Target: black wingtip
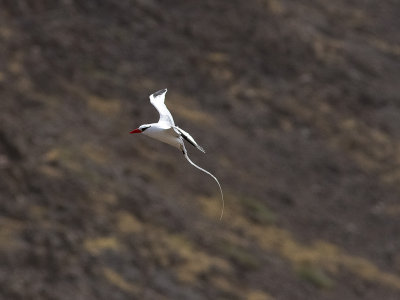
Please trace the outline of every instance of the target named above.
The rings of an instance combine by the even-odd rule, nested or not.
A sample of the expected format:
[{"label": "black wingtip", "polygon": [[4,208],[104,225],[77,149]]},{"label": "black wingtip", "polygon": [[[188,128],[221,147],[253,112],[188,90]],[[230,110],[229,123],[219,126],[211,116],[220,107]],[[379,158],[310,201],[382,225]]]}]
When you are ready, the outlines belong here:
[{"label": "black wingtip", "polygon": [[154,93],[153,92],[153,97],[156,97],[161,95],[167,92],[167,88],[160,90]]}]

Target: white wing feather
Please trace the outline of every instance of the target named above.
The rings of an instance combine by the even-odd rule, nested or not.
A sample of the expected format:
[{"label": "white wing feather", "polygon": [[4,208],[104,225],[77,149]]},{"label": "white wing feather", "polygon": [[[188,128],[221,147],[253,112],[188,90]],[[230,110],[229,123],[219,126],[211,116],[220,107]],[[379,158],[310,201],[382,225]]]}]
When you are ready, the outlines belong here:
[{"label": "white wing feather", "polygon": [[176,125],[175,124],[172,116],[165,104],[164,102],[165,100],[165,95],[167,91],[167,89],[163,89],[156,92],[149,96],[152,105],[156,108],[160,115],[160,118],[158,122],[160,125],[164,125],[172,127]]}]

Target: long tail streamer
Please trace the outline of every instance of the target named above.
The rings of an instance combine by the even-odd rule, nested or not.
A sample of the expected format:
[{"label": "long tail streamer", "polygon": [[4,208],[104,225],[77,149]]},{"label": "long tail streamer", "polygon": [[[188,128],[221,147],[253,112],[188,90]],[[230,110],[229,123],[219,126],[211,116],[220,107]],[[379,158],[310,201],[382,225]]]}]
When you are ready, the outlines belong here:
[{"label": "long tail streamer", "polygon": [[224,211],[224,199],[222,189],[220,184],[217,178],[212,174],[206,170],[197,165],[193,162],[191,160],[188,155],[185,147],[183,143],[182,143],[183,145],[184,155],[186,159],[187,159],[189,163],[198,169],[212,177],[217,183],[219,187],[221,195],[222,210],[221,211],[220,220],[222,219]]}]

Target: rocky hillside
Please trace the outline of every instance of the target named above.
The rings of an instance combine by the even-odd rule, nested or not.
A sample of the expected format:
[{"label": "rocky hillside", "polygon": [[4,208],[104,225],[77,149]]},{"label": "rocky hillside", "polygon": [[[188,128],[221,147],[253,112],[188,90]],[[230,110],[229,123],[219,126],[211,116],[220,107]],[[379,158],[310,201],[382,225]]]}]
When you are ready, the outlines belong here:
[{"label": "rocky hillside", "polygon": [[[400,299],[400,49],[400,7],[397,0],[378,1],[266,0],[230,1],[78,0],[4,0],[0,5],[0,299],[189,299]],[[166,86],[169,90],[166,101],[178,125],[192,134],[207,151],[206,156],[188,144],[191,159],[219,177],[225,194],[225,216],[219,221],[221,207],[218,187],[211,178],[189,165],[178,150],[140,135],[129,135],[129,131],[142,124],[158,121],[158,114],[148,100],[148,95]]]}]

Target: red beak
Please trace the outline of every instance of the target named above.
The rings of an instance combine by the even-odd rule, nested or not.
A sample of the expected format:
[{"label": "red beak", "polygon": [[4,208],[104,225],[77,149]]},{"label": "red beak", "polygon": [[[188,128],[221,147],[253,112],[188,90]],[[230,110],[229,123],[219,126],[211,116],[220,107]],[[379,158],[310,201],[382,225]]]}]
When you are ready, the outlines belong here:
[{"label": "red beak", "polygon": [[142,131],[138,128],[130,132],[130,134],[137,133],[141,133]]}]

